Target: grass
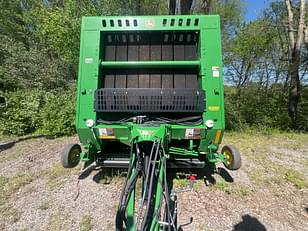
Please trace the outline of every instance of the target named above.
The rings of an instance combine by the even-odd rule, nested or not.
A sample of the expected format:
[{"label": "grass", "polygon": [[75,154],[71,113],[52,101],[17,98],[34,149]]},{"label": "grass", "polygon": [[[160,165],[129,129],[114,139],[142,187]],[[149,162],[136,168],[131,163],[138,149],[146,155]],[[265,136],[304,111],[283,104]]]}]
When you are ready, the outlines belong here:
[{"label": "grass", "polygon": [[113,223],[109,221],[107,221],[106,226],[107,230],[113,230],[114,228],[114,223]]},{"label": "grass", "polygon": [[206,225],[204,224],[200,224],[198,228],[199,231],[203,231],[206,230]]},{"label": "grass", "polygon": [[283,177],[279,176],[272,176],[270,177],[269,177],[265,179],[265,183],[269,185],[276,185],[281,186],[285,184],[285,181]]},{"label": "grass", "polygon": [[14,195],[19,189],[33,181],[32,180],[32,176],[27,174],[22,175],[18,174],[18,175],[8,177],[4,176],[0,176],[0,214],[2,218],[5,222],[5,224],[14,223],[18,221],[20,217],[20,212],[19,214],[18,210],[11,206],[8,202],[9,198],[14,196]]},{"label": "grass", "polygon": [[22,152],[19,151],[17,152],[8,153],[0,155],[0,163],[4,163],[3,162],[15,160],[22,156]]},{"label": "grass", "polygon": [[89,231],[93,229],[93,225],[91,216],[87,215],[84,215],[81,220],[80,225],[80,231]]},{"label": "grass", "polygon": [[[9,199],[14,196],[14,194],[24,186],[32,182],[33,178],[33,176],[29,174],[18,174],[16,175],[7,177],[5,176],[0,176],[0,212],[1,218],[4,222],[5,223],[0,225],[0,230],[2,225],[13,223],[17,222],[20,218],[20,214],[18,210],[11,206],[8,202]],[[2,229],[5,230],[5,228]]]},{"label": "grass", "polygon": [[307,145],[308,134],[304,133],[286,132],[274,130],[267,132],[260,131],[256,129],[245,129],[240,132],[230,131],[225,132],[224,143],[234,143],[237,147],[246,148],[255,148],[257,151],[262,150],[267,150],[275,141],[280,147],[293,148],[296,146],[300,146]]},{"label": "grass", "polygon": [[142,196],[142,189],[143,191],[142,186],[142,182],[141,178],[139,178],[136,183],[135,187],[135,191],[136,195],[134,195],[138,198],[141,198]]},{"label": "grass", "polygon": [[[176,172],[176,176],[173,180],[173,187],[176,189],[187,189],[190,185],[190,183],[189,176],[192,174],[189,172],[182,171],[184,172]],[[199,188],[205,184],[203,180],[196,180],[193,185],[194,190],[195,189]],[[195,176],[197,177],[196,174]]]},{"label": "grass", "polygon": [[46,210],[50,208],[50,203],[47,201],[43,201],[43,203],[42,201],[38,207],[38,209],[42,210]]},{"label": "grass", "polygon": [[228,183],[224,181],[219,181],[211,187],[209,188],[212,190],[218,190],[230,195],[243,197],[250,196],[254,191],[254,190],[248,187],[241,184],[235,183]]},{"label": "grass", "polygon": [[308,169],[308,159],[306,159],[303,161],[303,165]]},{"label": "grass", "polygon": [[[179,189],[189,189],[190,185],[190,181],[187,179],[177,179],[177,178],[173,180],[173,185],[174,189],[178,190]],[[193,190],[197,190],[201,188],[205,185],[205,182],[202,180],[196,180],[193,185]]]},{"label": "grass", "polygon": [[57,231],[68,230],[68,224],[64,221],[67,220],[68,220],[68,216],[61,211],[61,209],[58,209],[56,213],[48,218],[48,222],[45,231]]},{"label": "grass", "polygon": [[96,175],[96,181],[100,183],[101,184],[119,183],[123,182],[123,181],[126,177],[127,170],[121,170],[123,169],[102,168]]},{"label": "grass", "polygon": [[0,205],[5,203],[7,199],[11,196],[21,188],[26,185],[32,182],[33,178],[34,177],[30,174],[19,174],[12,176],[8,177],[4,176],[0,176]]},{"label": "grass", "polygon": [[47,178],[47,184],[50,190],[56,189],[63,185],[66,181],[67,176],[77,173],[79,171],[78,168],[70,169],[65,169],[60,163],[56,163],[51,167],[43,171],[42,174],[44,176]]},{"label": "grass", "polygon": [[17,209],[16,209],[9,204],[7,203],[1,206],[0,207],[0,213],[2,217],[6,222],[4,223],[14,223],[18,221],[20,217],[20,214]]},{"label": "grass", "polygon": [[255,169],[254,167],[254,169],[249,171],[248,174],[250,180],[253,181],[254,185],[258,185],[263,184],[264,180],[264,171],[260,169]]},{"label": "grass", "polygon": [[19,137],[15,135],[4,135],[0,130],[0,143],[6,143],[8,141],[14,140]]},{"label": "grass", "polygon": [[173,180],[173,186],[175,189],[179,188],[183,188],[182,189],[187,187],[189,183],[188,179],[179,179],[177,178]]},{"label": "grass", "polygon": [[274,163],[269,164],[265,162],[264,161],[263,167],[262,165],[263,170],[257,169],[249,173],[249,176],[252,181],[257,185],[265,184],[270,185],[282,186],[286,184],[287,182],[293,185],[298,189],[308,188],[308,183],[303,174],[300,172],[294,169],[286,168],[285,166],[276,164]]},{"label": "grass", "polygon": [[[255,186],[261,186],[266,183],[269,186],[282,186],[288,183],[292,184],[298,189],[308,188],[307,178],[305,180],[305,175],[296,169],[290,168],[288,161],[295,162],[294,158],[297,158],[297,164],[302,166],[302,169],[307,169],[308,164],[308,160],[304,154],[302,157],[295,157],[289,154],[289,150],[298,151],[304,153],[307,147],[308,134],[301,134],[289,132],[273,131],[265,134],[263,131],[259,132],[254,129],[252,130],[244,130],[242,134],[235,132],[227,132],[226,134],[225,143],[231,143],[235,144],[247,161],[247,167],[244,161],[242,170],[246,172]],[[275,153],[271,147],[273,146],[283,150],[283,152]],[[275,158],[284,160],[285,164],[275,162]]]},{"label": "grass", "polygon": [[284,177],[286,181],[293,184],[296,188],[301,189],[306,188],[308,187],[308,183],[307,182],[301,173],[293,169],[290,169],[285,172]]},{"label": "grass", "polygon": [[[292,161],[294,157],[287,151],[292,150],[297,150],[301,152],[298,163],[301,164],[303,169],[307,169],[308,165],[308,159],[304,154],[308,147],[307,142],[308,138],[308,134],[284,133],[268,132],[243,131],[242,133],[236,132],[226,132],[225,143],[230,143],[235,145],[240,151],[243,157],[243,167],[240,171],[246,172],[251,182],[250,186],[240,183],[235,179],[235,183],[230,183],[220,180],[214,185],[208,188],[210,190],[217,190],[236,198],[245,198],[250,196],[259,188],[266,188],[272,190],[273,193],[278,192],[284,187],[287,186],[295,190],[300,190],[308,187],[308,181],[305,177],[305,172],[302,172],[298,169],[292,169],[288,164],[287,160]],[[5,223],[8,224],[18,221],[20,214],[17,210],[8,204],[7,200],[13,197],[16,192],[29,183],[36,177],[42,177],[37,175],[25,174],[19,174],[14,176],[0,176],[0,209],[1,217],[5,217]],[[63,185],[70,175],[79,173],[79,168],[71,169],[64,169],[59,162],[42,171],[42,176],[47,180],[47,184],[50,189],[56,189]],[[46,230],[64,230],[69,227],[65,213],[58,211],[48,219]],[[123,174],[112,172],[102,171],[99,175],[99,182],[103,184],[116,183],[124,180]],[[88,215],[84,215],[79,224],[79,229],[85,231],[93,229],[93,219]],[[175,188],[186,188],[189,182],[185,175],[176,177],[173,183]],[[20,157],[18,152],[8,152],[7,155],[0,156],[0,162],[11,160]],[[46,201],[42,201],[37,208],[41,210],[48,210],[52,211],[50,202]],[[194,186],[194,189],[200,185],[204,185],[203,180],[197,180]],[[285,162],[275,162],[276,157],[287,161]],[[137,190],[140,194],[141,184],[138,180]],[[204,231],[207,227],[201,227]],[[275,151],[272,147],[279,149]],[[113,228],[111,224],[110,231]],[[6,219],[10,219],[7,223]],[[280,148],[283,149],[280,153]],[[270,158],[274,155],[275,158]]]}]

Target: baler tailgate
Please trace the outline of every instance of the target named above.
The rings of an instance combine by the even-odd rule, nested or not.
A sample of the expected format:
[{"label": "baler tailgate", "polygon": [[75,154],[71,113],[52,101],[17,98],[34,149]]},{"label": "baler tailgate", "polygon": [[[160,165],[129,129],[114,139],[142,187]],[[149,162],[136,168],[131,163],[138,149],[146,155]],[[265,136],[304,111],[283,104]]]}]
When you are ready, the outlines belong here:
[{"label": "baler tailgate", "polygon": [[137,88],[119,89],[104,88],[95,90],[95,101],[94,106],[96,112],[188,112],[195,113],[202,112],[205,108],[205,96],[204,91],[195,89],[172,89],[150,88],[152,89]]},{"label": "baler tailgate", "polygon": [[[240,155],[233,146],[224,146],[221,152],[218,151],[224,132],[224,106],[223,73],[220,32],[220,18],[216,15],[172,15],[166,16],[83,17],[81,35],[76,118],[77,132],[83,148],[76,144],[68,146],[64,151],[61,158],[63,166],[69,168],[76,166],[80,160],[84,161],[86,167],[95,162],[95,166],[128,168],[127,180],[124,184],[116,217],[116,230],[141,231],[182,230],[182,226],[177,224],[177,204],[176,193],[181,192],[174,187],[173,182],[178,168],[189,171],[190,191],[195,180],[192,172],[197,168],[201,168],[200,174],[205,168],[216,169],[216,163],[221,162],[230,170],[237,170],[241,164]],[[142,187],[137,187],[139,179]]]}]

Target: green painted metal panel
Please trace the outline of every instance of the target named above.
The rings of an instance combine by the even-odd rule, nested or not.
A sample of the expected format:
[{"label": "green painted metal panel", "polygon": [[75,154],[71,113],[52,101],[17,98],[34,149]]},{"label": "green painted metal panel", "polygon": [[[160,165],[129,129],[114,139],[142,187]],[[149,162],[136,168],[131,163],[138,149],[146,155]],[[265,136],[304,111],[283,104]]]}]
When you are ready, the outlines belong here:
[{"label": "green painted metal panel", "polygon": [[[221,130],[221,136],[218,140],[220,144],[224,129],[224,110],[222,65],[220,27],[220,18],[216,15],[188,15],[182,16],[151,16],[97,17],[83,17],[81,31],[80,57],[78,83],[76,122],[77,131],[81,141],[85,145],[90,143],[94,144],[97,148],[101,146],[101,141],[95,137],[97,133],[86,127],[85,122],[88,118],[96,121],[98,115],[94,111],[94,91],[103,85],[103,75],[111,80],[107,82],[111,87],[137,85],[134,81],[138,81],[138,73],[129,74],[128,69],[138,69],[142,70],[151,69],[161,70],[165,68],[169,70],[170,74],[166,72],[159,72],[149,75],[149,84],[144,82],[140,85],[155,86],[154,78],[156,75],[159,86],[170,88],[185,85],[190,86],[189,75],[181,81],[182,75],[172,71],[188,68],[195,68],[199,74],[198,79],[199,86],[206,92],[206,108],[203,114],[203,121],[211,119],[215,124],[213,129],[207,129],[205,124],[191,126],[171,125],[170,129],[171,139],[185,139],[185,130],[191,128],[199,128],[203,129],[199,151],[208,152],[210,144],[214,142],[217,131]],[[151,32],[167,33],[171,35],[176,32],[198,34],[197,49],[197,59],[190,59],[184,60],[180,53],[171,53],[173,48],[169,50],[170,45],[155,45],[158,53],[151,53],[151,47],[149,47],[149,60],[141,60],[136,61],[138,46],[126,47],[128,52],[124,58],[128,60],[116,59],[120,48],[116,48],[116,43],[109,42],[109,50],[105,50],[108,44],[105,34],[109,33],[117,41],[119,34],[133,34],[137,35],[146,31]],[[127,144],[132,138],[132,124],[127,123],[123,125],[96,123],[95,128],[111,127],[115,129],[115,138]],[[117,70],[120,69],[127,70],[127,72],[112,75],[106,74],[108,70]],[[183,49],[189,55],[190,50],[186,50],[185,45],[180,45],[178,49]],[[119,81],[125,77],[128,81],[123,85]],[[144,74],[139,74],[139,82],[146,77]],[[161,60],[157,60],[156,54],[161,55]],[[166,57],[171,54],[175,56]]]},{"label": "green painted metal panel", "polygon": [[105,31],[128,31],[159,30],[164,30],[168,31],[177,30],[183,30],[187,31],[194,30],[199,30],[207,28],[219,28],[219,16],[215,15],[206,15],[208,16],[200,15],[181,15],[179,16],[122,16],[88,17],[83,17],[84,25],[86,30],[92,30],[96,31],[100,30]]},{"label": "green painted metal panel", "polygon": [[99,148],[98,142],[93,135],[93,133],[90,129],[86,127],[85,122],[87,119],[91,119],[96,120],[96,115],[93,110],[93,102],[94,92],[97,88],[98,83],[99,49],[99,31],[89,31],[85,32],[84,27],[84,21],[82,24],[80,51],[79,72],[78,81],[77,104],[76,124],[77,130],[80,140],[84,145],[90,143],[94,144],[98,150]]}]

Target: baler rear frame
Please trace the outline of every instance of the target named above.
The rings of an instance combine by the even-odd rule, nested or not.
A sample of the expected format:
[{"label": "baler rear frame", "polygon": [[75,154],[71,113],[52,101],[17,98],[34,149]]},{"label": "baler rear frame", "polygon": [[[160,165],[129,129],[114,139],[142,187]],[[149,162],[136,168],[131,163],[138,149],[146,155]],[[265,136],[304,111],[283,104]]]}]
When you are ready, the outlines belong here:
[{"label": "baler rear frame", "polygon": [[[84,150],[78,156],[87,166],[93,163],[107,167],[128,167],[128,175],[120,201],[116,222],[116,230],[158,230],[180,230],[176,223],[176,200],[175,191],[169,190],[166,176],[168,167],[193,168],[209,165],[215,168],[216,163],[223,162],[228,169],[235,170],[241,166],[240,157],[234,146],[225,146],[220,153],[218,149],[224,132],[224,111],[220,23],[220,18],[216,15],[188,15],[184,16],[140,16],[118,17],[84,17],[82,21],[76,117],[76,129]],[[134,214],[135,185],[137,177],[143,177],[145,185],[142,189],[142,196],[151,191],[147,196],[155,199],[147,198],[146,216],[136,223]],[[63,152],[62,164],[74,159],[77,148],[73,145]],[[165,200],[168,215],[159,218],[155,214],[160,209],[162,196]],[[148,185],[148,171],[152,172],[150,183],[153,187]],[[74,168],[75,162],[64,166]],[[152,157],[154,149],[156,154],[160,158]],[[169,209],[169,201],[172,205]]]}]

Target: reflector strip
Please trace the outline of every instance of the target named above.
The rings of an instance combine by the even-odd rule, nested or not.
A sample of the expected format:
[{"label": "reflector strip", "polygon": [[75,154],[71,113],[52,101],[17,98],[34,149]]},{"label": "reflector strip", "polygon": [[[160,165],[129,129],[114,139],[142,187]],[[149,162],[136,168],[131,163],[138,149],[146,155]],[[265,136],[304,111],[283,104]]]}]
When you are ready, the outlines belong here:
[{"label": "reflector strip", "polygon": [[219,143],[221,135],[221,130],[217,130],[215,137],[215,139],[214,143],[217,144]]},{"label": "reflector strip", "polygon": [[99,136],[100,139],[116,139],[116,137],[114,136]]}]

